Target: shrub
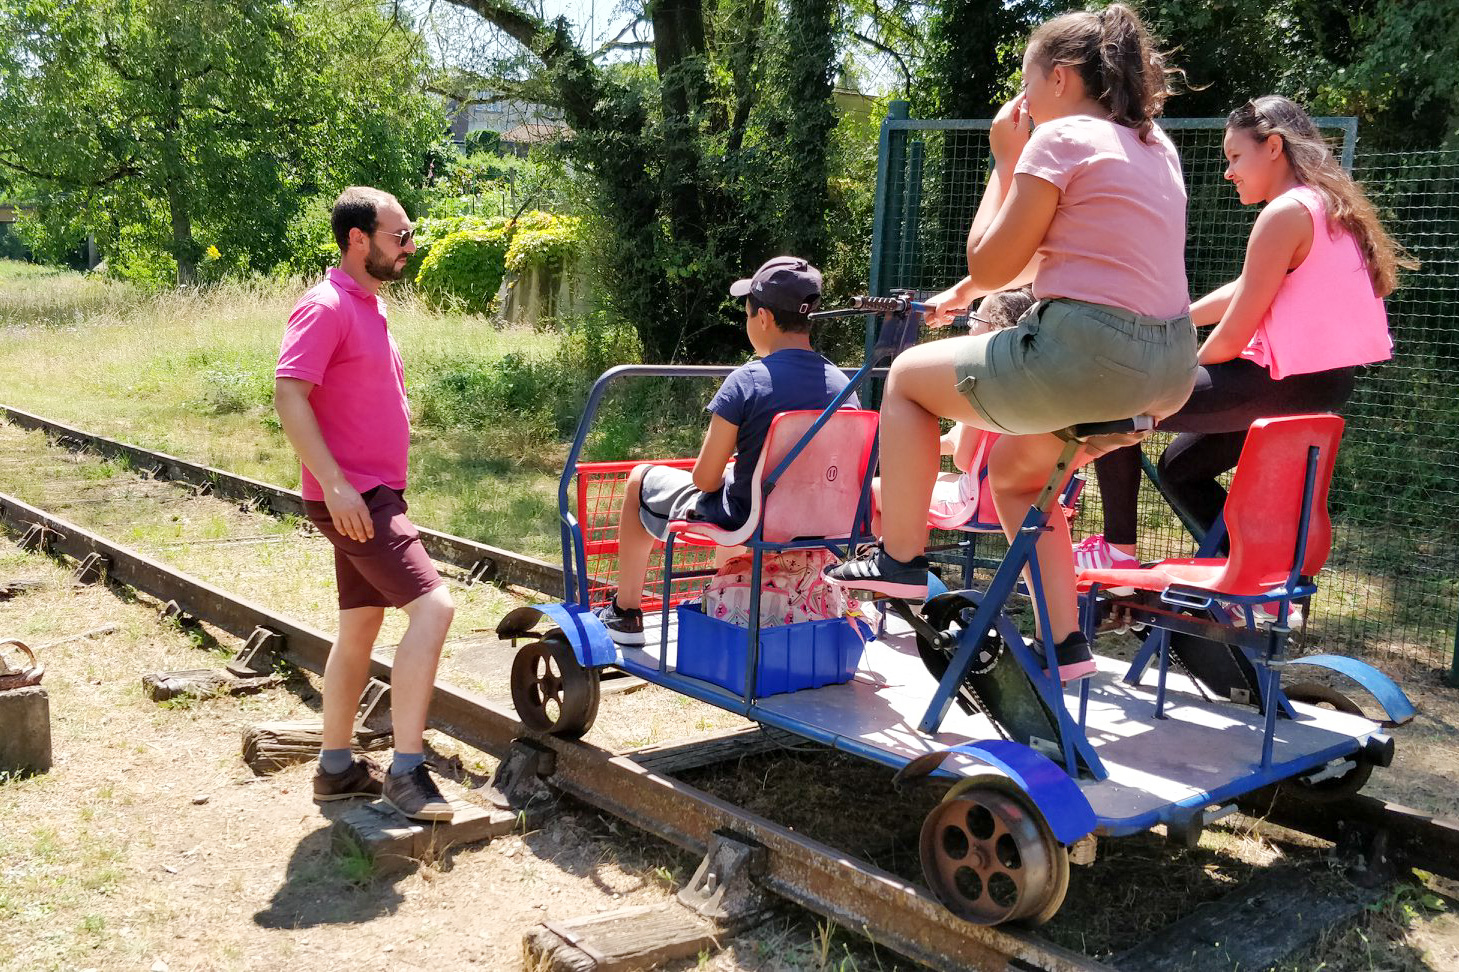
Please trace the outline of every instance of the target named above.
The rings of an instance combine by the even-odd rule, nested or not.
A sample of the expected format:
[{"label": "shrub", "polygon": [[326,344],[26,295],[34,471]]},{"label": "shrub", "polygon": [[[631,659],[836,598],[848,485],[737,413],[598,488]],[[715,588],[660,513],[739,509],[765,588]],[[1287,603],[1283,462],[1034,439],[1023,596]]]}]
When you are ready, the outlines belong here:
[{"label": "shrub", "polygon": [[517,222],[506,255],[506,270],[518,275],[533,266],[557,272],[578,253],[582,237],[581,223],[577,218],[534,211],[523,215]]},{"label": "shrub", "polygon": [[448,234],[432,244],[416,278],[417,284],[428,301],[435,306],[454,305],[471,312],[484,313],[490,309],[504,276],[507,250],[510,240],[510,228],[503,225],[492,228],[463,230]]}]

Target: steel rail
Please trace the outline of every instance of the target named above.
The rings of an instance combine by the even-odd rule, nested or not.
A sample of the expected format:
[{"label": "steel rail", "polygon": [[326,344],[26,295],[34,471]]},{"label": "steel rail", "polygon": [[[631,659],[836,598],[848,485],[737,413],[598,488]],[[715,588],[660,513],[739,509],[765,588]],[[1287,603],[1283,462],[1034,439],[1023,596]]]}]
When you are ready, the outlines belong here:
[{"label": "steel rail", "polygon": [[[41,431],[63,447],[91,451],[108,458],[121,458],[155,478],[172,480],[211,490],[218,495],[246,502],[267,513],[303,515],[303,499],[299,492],[75,428],[10,406],[0,405],[0,417],[22,428]],[[535,590],[552,597],[561,597],[564,591],[561,567],[532,557],[416,525],[426,550],[433,559],[466,569],[479,580],[494,580]]]},{"label": "steel rail", "polygon": [[[623,818],[631,824],[694,853],[706,853],[715,830],[728,829],[759,842],[766,848],[766,870],[760,881],[766,889],[916,961],[950,972],[1032,970],[1051,972],[1112,972],[1111,967],[1018,930],[974,925],[953,916],[931,896],[898,877],[694,788],[588,743],[533,734],[510,713],[476,694],[438,681],[431,707],[429,726],[469,745],[503,758],[515,740],[530,739],[553,752],[554,769],[546,781],[562,791]],[[182,573],[5,494],[0,494],[0,522],[15,533],[42,526],[46,551],[79,560],[94,552],[107,559],[107,578],[161,600],[175,602],[182,611],[243,639],[260,626],[283,636],[278,655],[301,668],[321,673],[332,641],[328,635]],[[371,674],[388,682],[392,667],[390,659],[372,657]]]},{"label": "steel rail", "polygon": [[[1252,819],[1271,823],[1339,844],[1356,839],[1367,850],[1452,880],[1459,880],[1459,820],[1445,818],[1363,794],[1345,797],[1339,804],[1278,797],[1269,808],[1243,810]],[[1383,842],[1377,848],[1372,845],[1374,838]]]}]

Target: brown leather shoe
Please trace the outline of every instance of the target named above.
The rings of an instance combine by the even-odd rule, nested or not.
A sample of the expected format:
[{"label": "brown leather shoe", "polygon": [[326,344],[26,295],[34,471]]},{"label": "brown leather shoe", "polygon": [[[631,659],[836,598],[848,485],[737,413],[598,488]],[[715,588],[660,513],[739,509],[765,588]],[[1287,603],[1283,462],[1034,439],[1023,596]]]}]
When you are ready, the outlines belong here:
[{"label": "brown leather shoe", "polygon": [[385,802],[410,819],[426,821],[451,821],[454,810],[440,791],[426,766],[423,764],[402,775],[385,774],[382,797]]},{"label": "brown leather shoe", "polygon": [[330,774],[317,767],[313,782],[315,802],[324,802],[351,798],[359,796],[378,797],[382,792],[385,774],[377,764],[368,757],[361,756],[355,758],[347,769],[339,773]]}]

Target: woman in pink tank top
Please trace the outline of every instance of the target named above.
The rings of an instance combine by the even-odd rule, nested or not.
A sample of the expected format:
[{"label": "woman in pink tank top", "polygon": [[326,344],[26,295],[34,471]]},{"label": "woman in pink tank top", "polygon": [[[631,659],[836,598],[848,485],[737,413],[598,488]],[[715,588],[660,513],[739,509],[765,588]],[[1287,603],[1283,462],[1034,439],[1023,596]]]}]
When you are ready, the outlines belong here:
[{"label": "woman in pink tank top", "polygon": [[[1184,406],[1160,425],[1179,434],[1158,463],[1161,482],[1174,505],[1207,529],[1223,509],[1225,494],[1216,477],[1236,466],[1250,423],[1261,417],[1338,410],[1351,395],[1358,367],[1390,359],[1392,346],[1383,298],[1395,288],[1397,266],[1416,266],[1385,232],[1361,186],[1342,169],[1306,111],[1286,97],[1269,95],[1249,101],[1229,115],[1223,145],[1229,163],[1225,174],[1244,204],[1266,204],[1253,227],[1240,277],[1191,305],[1196,326],[1215,326],[1201,346],[1196,388]],[[1105,534],[1089,537],[1075,548],[1080,567],[1122,567],[1135,565],[1136,500],[1140,474],[1137,448],[1109,453],[1095,462],[1105,515]]]}]

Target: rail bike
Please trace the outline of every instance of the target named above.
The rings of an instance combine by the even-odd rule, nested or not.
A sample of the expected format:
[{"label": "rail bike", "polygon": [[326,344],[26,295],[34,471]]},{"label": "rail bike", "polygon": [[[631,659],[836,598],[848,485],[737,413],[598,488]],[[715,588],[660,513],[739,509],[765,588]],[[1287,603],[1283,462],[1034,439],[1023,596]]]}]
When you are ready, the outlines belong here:
[{"label": "rail bike", "polygon": [[[592,610],[610,600],[621,485],[636,462],[580,462],[606,393],[614,384],[648,377],[721,378],[734,369],[698,366],[620,366],[607,371],[592,389],[559,482],[565,602],[514,609],[498,624],[498,635],[520,642],[512,667],[512,698],[523,724],[539,732],[579,738],[591,729],[598,707],[600,674],[608,668],[892,769],[898,782],[938,776],[952,784],[920,828],[920,858],[927,885],[952,912],[974,923],[1043,923],[1059,909],[1067,892],[1070,861],[1091,861],[1094,838],[1132,835],[1162,824],[1172,838],[1193,847],[1203,827],[1236,810],[1238,801],[1280,786],[1316,800],[1352,793],[1394,755],[1390,728],[1412,719],[1415,710],[1395,682],[1368,664],[1335,654],[1291,655],[1293,605],[1311,597],[1332,540],[1326,500],[1343,422],[1335,415],[1292,416],[1255,422],[1233,477],[1221,531],[1212,531],[1195,557],[1163,560],[1137,569],[1080,571],[1081,624],[1095,651],[1096,675],[1065,686],[1025,639],[1029,617],[1048,618],[1033,543],[1069,497],[1068,482],[1084,451],[1152,425],[1147,416],[1066,429],[1061,457],[985,586],[974,588],[970,566],[952,591],[932,574],[926,603],[888,602],[876,626],[852,617],[763,625],[759,601],[767,555],[823,548],[842,556],[865,539],[877,449],[877,413],[842,406],[874,370],[916,341],[924,307],[904,293],[812,316],[870,316],[876,328],[864,362],[841,395],[821,412],[784,412],[774,419],[754,478],[750,519],[734,532],[697,521],[674,523],[645,587],[643,646],[617,646]],[[707,615],[695,599],[713,570],[716,547],[746,547],[751,558],[750,609],[744,627]],[[1132,663],[1099,654],[1098,634],[1116,627],[1141,630],[1144,640]],[[1349,696],[1298,672],[1341,677],[1370,695],[1383,720],[1370,719]],[[997,524],[973,520],[964,532],[1002,532]]]}]

